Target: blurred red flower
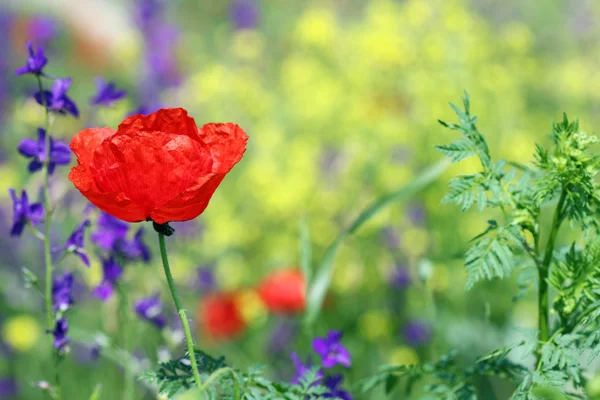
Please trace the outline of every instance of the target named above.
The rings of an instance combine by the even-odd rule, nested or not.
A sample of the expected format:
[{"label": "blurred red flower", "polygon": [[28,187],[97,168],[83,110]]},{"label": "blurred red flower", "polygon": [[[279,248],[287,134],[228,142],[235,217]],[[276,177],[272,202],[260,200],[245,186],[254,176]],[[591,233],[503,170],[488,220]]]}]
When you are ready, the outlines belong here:
[{"label": "blurred red flower", "polygon": [[78,165],[71,170],[69,178],[78,190],[92,203],[104,211],[124,221],[133,222],[148,220],[161,224],[171,221],[183,221],[195,218],[205,210],[211,197],[225,176],[243,156],[247,139],[246,133],[234,123],[216,124],[211,123],[198,128],[185,109],[177,108],[167,108],[148,115],[134,115],[127,118],[121,123],[116,131],[109,128],[88,128],[78,133],[73,139],[70,146],[77,157]]},{"label": "blurred red flower", "polygon": [[275,271],[261,283],[258,290],[259,294],[269,311],[276,313],[292,313],[304,311],[305,306],[305,282],[304,277],[300,271],[296,269],[284,269],[286,270]]},{"label": "blurred red flower", "polygon": [[235,293],[213,293],[200,300],[199,306],[197,312],[198,330],[212,340],[225,340],[230,339],[244,332],[246,328],[246,323],[239,307],[239,303]]}]

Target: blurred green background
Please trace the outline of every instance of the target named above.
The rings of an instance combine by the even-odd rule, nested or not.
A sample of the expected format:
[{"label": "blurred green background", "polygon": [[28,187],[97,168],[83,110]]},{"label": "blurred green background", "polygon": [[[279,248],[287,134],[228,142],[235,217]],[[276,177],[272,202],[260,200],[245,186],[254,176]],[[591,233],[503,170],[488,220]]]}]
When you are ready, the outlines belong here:
[{"label": "blurred green background", "polygon": [[[6,347],[0,368],[3,377],[17,376],[21,399],[43,399],[31,382],[52,379],[41,305],[36,293],[24,288],[20,267],[43,270],[41,246],[34,239],[9,237],[11,209],[8,187],[38,192],[42,176],[27,173],[26,162],[15,150],[22,137],[33,137],[44,111],[29,96],[35,88],[34,78],[14,77],[12,71],[26,60],[26,39],[46,45],[50,73],[74,78],[71,94],[82,110],[81,119],[62,118],[55,124],[54,135],[67,141],[87,124],[116,127],[125,115],[146,102],[186,108],[198,123],[234,121],[244,128],[250,137],[247,153],[220,187],[205,212],[195,221],[183,224],[169,244],[172,269],[184,293],[186,307],[193,315],[205,292],[192,284],[201,265],[213,271],[219,291],[235,291],[248,328],[245,333],[227,342],[211,343],[197,333],[198,345],[242,368],[260,362],[271,377],[287,380],[293,375],[289,351],[309,355],[311,338],[300,328],[301,315],[269,316],[253,288],[273,271],[299,265],[299,222],[306,216],[316,261],[339,232],[371,201],[410,182],[417,173],[443,157],[432,148],[455,137],[437,123],[437,119],[455,121],[447,102],[458,102],[466,88],[494,157],[530,162],[534,141],[544,143],[552,121],[564,112],[581,119],[583,129],[591,132],[599,121],[600,74],[599,5],[596,1],[553,0],[536,2],[479,0],[251,1],[253,13],[240,15],[236,1],[168,1],[161,17],[170,28],[165,33],[170,80],[148,90],[147,56],[153,48],[136,22],[136,2],[66,1],[4,2],[2,22],[0,173],[1,338]],[[486,283],[465,294],[462,255],[469,239],[485,229],[489,215],[461,214],[455,206],[439,204],[450,176],[475,170],[478,166],[469,160],[449,169],[434,185],[408,202],[392,204],[344,243],[339,253],[328,301],[313,333],[323,335],[327,329],[341,329],[354,362],[345,379],[349,385],[370,374],[382,363],[409,363],[432,360],[455,347],[467,361],[500,345],[514,343],[537,323],[534,292],[520,292],[518,279]],[[100,304],[88,292],[102,278],[98,257],[94,257],[90,270],[74,259],[66,259],[59,269],[75,271],[81,287],[69,319],[74,342],[92,343],[101,330],[111,339],[118,328],[116,301]],[[120,399],[122,383],[121,354],[107,346],[97,361],[84,360],[75,347],[60,372],[67,399],[87,399],[97,383],[102,383],[102,399]],[[62,242],[81,217],[86,203],[66,178],[69,168],[62,168],[52,180],[56,242]],[[136,338],[134,349],[141,370],[154,368],[158,348],[176,355],[183,353],[176,334],[161,333],[143,321],[133,321],[126,329]],[[135,298],[162,290],[164,302],[170,304],[158,258],[156,239],[148,227],[145,240],[153,250],[153,262],[128,268],[125,276]],[[97,75],[116,82],[129,96],[111,108],[93,111],[88,105]],[[417,321],[432,331],[417,345],[404,334],[406,326]],[[274,352],[269,346],[287,325],[291,338]],[[491,381],[497,398],[506,398],[511,388]],[[139,384],[138,398],[156,398],[151,389]],[[400,271],[409,273],[400,284],[394,277]],[[384,398],[380,392],[362,398]]]}]

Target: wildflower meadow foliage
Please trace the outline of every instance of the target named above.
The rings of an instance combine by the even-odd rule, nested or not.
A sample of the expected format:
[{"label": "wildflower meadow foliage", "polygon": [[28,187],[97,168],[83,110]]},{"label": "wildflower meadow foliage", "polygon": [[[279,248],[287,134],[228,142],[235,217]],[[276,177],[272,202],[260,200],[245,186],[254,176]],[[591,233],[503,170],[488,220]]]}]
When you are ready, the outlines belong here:
[{"label": "wildflower meadow foliage", "polygon": [[110,400],[165,399],[313,399],[599,399],[599,210],[597,137],[600,78],[597,65],[600,7],[593,2],[561,0],[540,6],[518,1],[454,0],[361,0],[341,2],[190,1],[134,0],[109,6],[91,1],[67,7],[53,1],[39,9],[12,4],[0,11],[0,122],[0,223],[5,234],[0,235],[0,399]]}]

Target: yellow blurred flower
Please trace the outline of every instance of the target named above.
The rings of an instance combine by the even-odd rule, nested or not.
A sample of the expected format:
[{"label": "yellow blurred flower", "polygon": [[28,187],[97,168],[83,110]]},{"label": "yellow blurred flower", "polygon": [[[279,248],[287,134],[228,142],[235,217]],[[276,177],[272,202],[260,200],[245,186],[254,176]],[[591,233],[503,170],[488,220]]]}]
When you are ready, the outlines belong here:
[{"label": "yellow blurred flower", "polygon": [[327,47],[332,44],[336,37],[337,33],[337,25],[335,17],[332,10],[327,8],[310,8],[302,15],[298,21],[295,32],[295,37],[302,43],[322,47]]},{"label": "yellow blurred flower", "polygon": [[239,58],[249,60],[254,60],[261,56],[263,52],[264,42],[264,38],[260,33],[253,30],[240,30],[233,35],[232,42],[232,53]]},{"label": "yellow blurred flower", "polygon": [[24,352],[30,350],[36,343],[40,336],[40,327],[37,321],[32,317],[28,315],[19,315],[7,319],[2,328],[2,336],[4,341],[12,348],[20,352]]},{"label": "yellow blurred flower", "polygon": [[403,251],[410,257],[417,257],[423,255],[426,251],[429,245],[429,232],[425,229],[417,227],[413,227],[403,231],[402,236],[402,240],[400,245]]},{"label": "yellow blurred flower", "polygon": [[236,294],[236,302],[245,321],[249,326],[260,324],[264,324],[268,316],[268,311],[265,306],[265,305],[256,291],[251,289],[244,289]]},{"label": "yellow blurred flower", "polygon": [[389,317],[386,313],[377,310],[373,310],[365,313],[361,316],[358,322],[359,331],[362,336],[368,340],[375,341],[387,338],[391,336],[391,325]]},{"label": "yellow blurred flower", "polygon": [[419,357],[417,353],[413,348],[405,346],[399,346],[392,350],[389,357],[389,363],[395,365],[411,365],[419,363]]}]

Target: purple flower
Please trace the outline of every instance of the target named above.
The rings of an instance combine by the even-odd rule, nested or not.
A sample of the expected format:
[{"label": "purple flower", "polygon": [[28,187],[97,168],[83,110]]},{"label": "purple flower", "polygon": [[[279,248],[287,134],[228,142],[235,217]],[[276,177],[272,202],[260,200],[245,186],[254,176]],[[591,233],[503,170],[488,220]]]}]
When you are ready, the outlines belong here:
[{"label": "purple flower", "polygon": [[408,268],[403,266],[399,266],[392,271],[389,278],[390,284],[393,288],[401,290],[407,289],[412,283],[412,279]]},{"label": "purple flower", "polygon": [[113,257],[102,260],[103,272],[103,279],[101,283],[93,290],[93,295],[100,300],[104,302],[110,298],[114,292],[114,285],[122,275],[123,271],[120,265],[115,261]]},{"label": "purple flower", "polygon": [[30,221],[34,226],[43,219],[44,215],[43,207],[40,203],[29,204],[28,196],[25,190],[23,189],[20,200],[16,195],[15,190],[11,188],[9,192],[11,196],[13,204],[13,223],[11,231],[11,236],[20,236],[23,231],[26,224]]},{"label": "purple flower", "polygon": [[10,398],[15,397],[19,394],[19,388],[16,379],[13,377],[2,377],[0,380],[0,399],[6,399]]},{"label": "purple flower", "polygon": [[431,340],[432,336],[432,330],[430,324],[425,321],[421,320],[416,320],[408,322],[403,329],[402,334],[406,342],[410,345],[416,347],[425,344]]},{"label": "purple flower", "polygon": [[33,38],[36,43],[46,43],[53,39],[57,35],[58,31],[55,21],[49,18],[42,16],[38,16],[30,19],[27,26],[28,30],[28,37]]},{"label": "purple flower", "polygon": [[[24,156],[32,159],[28,166],[28,170],[33,173],[41,169],[46,159],[46,132],[43,128],[38,128],[38,136],[37,140],[26,138],[21,141],[18,146],[18,151]],[[48,173],[51,174],[54,172],[56,165],[68,165],[71,160],[71,151],[69,147],[66,143],[59,141],[54,141],[50,136],[49,141],[50,147],[48,167]]]},{"label": "purple flower", "polygon": [[216,281],[213,269],[209,267],[198,267],[197,270],[197,276],[195,284],[195,288],[204,293],[210,292],[216,288]]},{"label": "purple flower", "polygon": [[159,294],[156,295],[140,299],[136,301],[135,306],[135,311],[139,317],[151,323],[160,329],[164,328],[167,322],[163,312],[163,305],[160,299]]},{"label": "purple flower", "polygon": [[414,225],[421,226],[425,223],[426,213],[425,215],[425,210],[423,206],[419,204],[412,204],[407,208],[406,212],[411,221]]},{"label": "purple flower", "polygon": [[[293,383],[298,384],[301,380],[305,378],[307,373],[312,370],[313,366],[310,357],[308,358],[306,363],[303,363],[297,353],[291,351],[290,355],[295,369],[295,374],[291,381]],[[315,378],[319,378],[319,379],[323,377],[323,371],[319,370]]]},{"label": "purple flower", "polygon": [[38,46],[37,52],[34,51],[32,43],[28,41],[27,46],[29,52],[29,56],[26,61],[25,65],[20,67],[15,71],[15,75],[22,75],[30,73],[36,75],[43,75],[43,69],[48,61],[44,54],[44,50],[42,46]]},{"label": "purple flower", "polygon": [[237,29],[252,29],[256,27],[258,20],[258,8],[255,0],[233,0],[230,11],[232,21]]},{"label": "purple flower", "polygon": [[400,243],[400,237],[395,229],[389,226],[381,229],[381,239],[388,249],[395,249],[399,247]]},{"label": "purple flower", "polygon": [[124,238],[117,241],[115,243],[114,249],[116,253],[122,256],[126,259],[132,261],[141,260],[145,262],[149,262],[151,257],[149,248],[143,241],[142,236],[143,238],[144,229],[140,228],[136,233],[134,237],[130,240],[124,239]]},{"label": "purple flower", "polygon": [[324,394],[324,398],[328,398],[346,400],[352,400],[353,396],[342,388],[341,385],[343,381],[343,375],[332,375],[325,377],[324,382],[325,387],[330,390],[328,393]]},{"label": "purple flower", "polygon": [[120,220],[105,212],[101,212],[96,223],[97,228],[91,235],[90,240],[103,250],[108,251],[114,250],[116,242],[125,239],[129,228],[128,224]]},{"label": "purple flower", "polygon": [[56,321],[55,329],[52,332],[54,339],[53,345],[59,352],[64,350],[66,346],[70,343],[70,339],[67,337],[68,325],[67,320],[63,318]]},{"label": "purple flower", "polygon": [[74,302],[71,294],[74,280],[72,273],[65,273],[62,277],[54,279],[52,285],[52,290],[53,308],[55,312],[60,311],[65,312]]},{"label": "purple flower", "polygon": [[324,368],[331,368],[338,364],[339,364],[345,367],[350,367],[351,363],[351,356],[349,352],[340,342],[342,335],[342,331],[329,331],[325,338],[318,337],[313,340],[312,345],[314,350],[322,359],[322,364]]},{"label": "purple flower", "polygon": [[82,261],[85,265],[89,267],[89,259],[84,249],[85,229],[91,225],[90,219],[86,219],[79,225],[75,228],[69,237],[64,245],[57,248],[53,249],[54,252],[65,250],[74,254],[78,256]]},{"label": "purple flower", "polygon": [[57,78],[53,84],[51,92],[46,90],[43,92],[37,92],[34,96],[39,105],[47,106],[48,110],[52,110],[64,115],[69,113],[76,117],[79,117],[79,112],[75,103],[66,95],[71,85],[71,78]]},{"label": "purple flower", "polygon": [[97,92],[95,96],[91,99],[91,104],[95,105],[109,106],[126,96],[126,92],[122,90],[117,90],[116,86],[114,82],[107,82],[103,80],[100,76],[96,80]]},{"label": "purple flower", "polygon": [[272,330],[270,338],[268,342],[268,352],[272,354],[279,354],[284,352],[292,342],[296,336],[298,331],[298,327],[296,323],[292,320],[283,319],[277,322],[276,326]]}]

